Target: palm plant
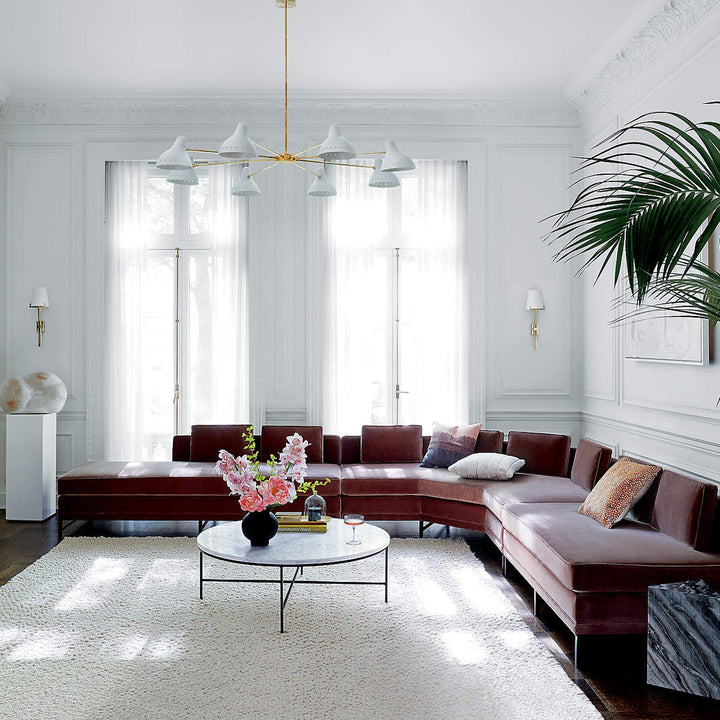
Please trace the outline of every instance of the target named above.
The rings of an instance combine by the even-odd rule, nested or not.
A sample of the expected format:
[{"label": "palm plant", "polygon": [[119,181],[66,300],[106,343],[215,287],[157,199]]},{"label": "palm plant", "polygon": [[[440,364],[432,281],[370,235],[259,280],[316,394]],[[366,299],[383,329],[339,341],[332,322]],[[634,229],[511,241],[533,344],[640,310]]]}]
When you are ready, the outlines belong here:
[{"label": "palm plant", "polygon": [[713,122],[695,123],[678,113],[653,113],[639,118],[600,143],[598,153],[584,160],[580,170],[584,184],[570,208],[553,216],[554,222],[547,239],[564,243],[554,258],[561,261],[586,255],[582,270],[596,261],[600,262],[599,275],[612,262],[615,284],[624,274],[628,280],[630,298],[638,305],[632,315],[663,309],[694,317],[708,318],[713,324],[720,319],[720,274],[701,259],[702,250],[710,243],[720,220],[720,124]]}]

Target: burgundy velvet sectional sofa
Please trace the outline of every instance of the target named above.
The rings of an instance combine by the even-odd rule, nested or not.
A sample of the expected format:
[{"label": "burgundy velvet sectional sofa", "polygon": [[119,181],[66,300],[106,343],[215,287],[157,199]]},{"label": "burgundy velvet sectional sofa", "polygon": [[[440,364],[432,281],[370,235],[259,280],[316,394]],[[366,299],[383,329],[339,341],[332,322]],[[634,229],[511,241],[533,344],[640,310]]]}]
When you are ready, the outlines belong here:
[{"label": "burgundy velvet sectional sofa", "polygon": [[[421,530],[434,523],[482,531],[575,635],[645,633],[647,625],[647,589],[649,585],[701,578],[720,588],[720,542],[717,486],[667,470],[662,471],[631,517],[609,530],[576,510],[612,462],[610,449],[583,438],[574,449],[568,436],[510,431],[506,442],[501,431],[480,430],[474,452],[502,452],[526,460],[521,472],[509,481],[465,479],[445,469],[419,466],[430,439],[422,436],[420,426],[365,426],[361,437],[324,435],[320,426],[264,426],[257,440],[261,460],[280,452],[286,437],[296,431],[308,440],[308,478],[331,478],[331,482],[320,489],[332,516],[358,511],[369,520],[419,520]],[[220,448],[240,455],[244,450],[242,435],[247,426],[193,426],[192,435],[175,437],[172,462],[90,462],[58,480],[58,525],[60,538],[65,521],[107,519],[144,520],[237,520],[244,515],[235,497],[229,495],[223,479],[213,471]],[[284,509],[302,508],[304,497]]]}]

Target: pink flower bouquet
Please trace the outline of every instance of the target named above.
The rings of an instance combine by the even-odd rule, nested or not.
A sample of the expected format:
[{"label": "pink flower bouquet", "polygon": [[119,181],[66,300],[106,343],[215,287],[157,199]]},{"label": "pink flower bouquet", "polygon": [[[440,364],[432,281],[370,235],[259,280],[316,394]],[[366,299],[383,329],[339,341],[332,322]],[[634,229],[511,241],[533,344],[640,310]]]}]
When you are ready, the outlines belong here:
[{"label": "pink flower bouquet", "polygon": [[272,456],[269,462],[262,468],[258,458],[252,426],[244,435],[248,452],[244,455],[235,457],[226,450],[221,450],[215,468],[223,477],[230,490],[230,495],[240,495],[239,503],[242,509],[248,512],[259,512],[271,507],[288,503],[296,500],[298,488],[303,489],[305,475],[307,470],[306,449],[309,444],[297,433],[287,438],[287,442],[278,459]]}]

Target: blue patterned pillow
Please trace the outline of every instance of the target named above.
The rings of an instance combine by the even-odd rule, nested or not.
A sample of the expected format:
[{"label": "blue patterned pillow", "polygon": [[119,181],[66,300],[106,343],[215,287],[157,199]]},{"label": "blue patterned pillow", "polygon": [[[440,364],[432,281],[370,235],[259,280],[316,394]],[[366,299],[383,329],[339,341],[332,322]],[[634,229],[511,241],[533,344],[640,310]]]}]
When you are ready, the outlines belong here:
[{"label": "blue patterned pillow", "polygon": [[435,422],[433,426],[433,431],[427,452],[421,463],[421,467],[433,467],[446,468],[461,459],[473,453],[479,432],[481,428],[481,424],[457,426],[450,426]]}]

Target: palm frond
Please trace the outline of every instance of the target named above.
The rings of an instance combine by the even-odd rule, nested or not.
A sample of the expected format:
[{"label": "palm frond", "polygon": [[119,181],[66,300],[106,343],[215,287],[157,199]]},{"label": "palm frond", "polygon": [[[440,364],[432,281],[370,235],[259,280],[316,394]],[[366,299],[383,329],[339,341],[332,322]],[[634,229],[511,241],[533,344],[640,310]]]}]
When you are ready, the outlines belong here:
[{"label": "palm frond", "polygon": [[643,302],[639,304],[631,292],[626,293],[615,301],[613,307],[621,313],[611,324],[621,324],[630,320],[655,315],[658,311],[669,312],[687,317],[709,319],[712,327],[720,320],[720,273],[702,262],[695,262],[691,268],[684,264],[668,277],[655,277],[648,283]]},{"label": "palm frond", "polygon": [[[560,262],[583,256],[582,270],[600,261],[599,275],[609,265],[613,267],[615,283],[623,274],[627,276],[632,296],[641,303],[657,281],[666,281],[679,293],[677,269],[682,267],[681,278],[693,269],[720,222],[720,125],[716,123],[697,124],[677,113],[654,113],[639,118],[609,137],[595,154],[584,159],[580,169],[585,183],[570,208],[551,217],[553,224],[546,237],[547,241],[563,243],[554,258]],[[701,271],[696,279],[709,277]]]}]

